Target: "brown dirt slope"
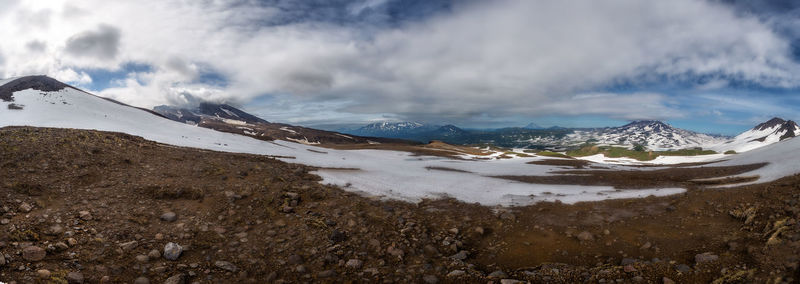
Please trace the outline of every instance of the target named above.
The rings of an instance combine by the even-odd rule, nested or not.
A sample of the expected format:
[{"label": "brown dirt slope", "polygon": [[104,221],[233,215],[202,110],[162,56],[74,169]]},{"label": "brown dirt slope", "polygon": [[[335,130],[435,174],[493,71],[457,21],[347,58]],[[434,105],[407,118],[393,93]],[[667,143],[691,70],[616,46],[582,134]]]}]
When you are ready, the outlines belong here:
[{"label": "brown dirt slope", "polygon": [[[182,279],[189,283],[300,283],[307,282],[470,283],[514,279],[536,283],[616,282],[621,283],[663,283],[666,278],[681,283],[791,283],[799,280],[800,232],[797,221],[800,210],[800,176],[787,177],[773,183],[726,190],[696,188],[677,196],[575,204],[544,203],[520,208],[492,208],[445,199],[415,204],[374,200],[320,184],[306,166],[284,163],[267,157],[214,152],[166,146],[124,134],[78,130],[31,128],[4,128],[0,132],[0,281],[22,283],[78,283],[119,282],[130,283],[141,276],[153,283]],[[160,256],[169,241],[182,245],[183,251],[175,261]]]}]

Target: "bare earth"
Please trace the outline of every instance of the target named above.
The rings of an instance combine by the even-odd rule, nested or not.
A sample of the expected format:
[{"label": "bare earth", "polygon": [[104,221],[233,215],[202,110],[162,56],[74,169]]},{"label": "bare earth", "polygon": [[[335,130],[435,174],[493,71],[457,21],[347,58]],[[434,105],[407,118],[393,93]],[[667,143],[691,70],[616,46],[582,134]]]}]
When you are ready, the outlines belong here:
[{"label": "bare earth", "polygon": [[[533,283],[670,283],[792,283],[800,280],[800,224],[800,175],[765,184],[718,191],[687,180],[746,171],[742,168],[670,169],[644,176],[623,172],[588,172],[598,183],[628,188],[667,184],[687,186],[688,193],[669,197],[622,200],[574,204],[542,203],[526,207],[493,208],[449,200],[428,200],[415,204],[365,197],[320,184],[309,168],[255,155],[222,153],[162,145],[124,134],[79,130],[12,127],[0,130],[0,281],[23,283],[132,282],[141,277],[152,283],[379,282],[445,283],[529,281]],[[164,258],[164,247],[169,241],[183,247],[176,261]],[[590,184],[592,179],[567,180],[562,183]],[[161,215],[166,212],[175,212],[175,220]],[[584,163],[576,171],[587,174]],[[522,180],[531,177],[507,177]]]}]

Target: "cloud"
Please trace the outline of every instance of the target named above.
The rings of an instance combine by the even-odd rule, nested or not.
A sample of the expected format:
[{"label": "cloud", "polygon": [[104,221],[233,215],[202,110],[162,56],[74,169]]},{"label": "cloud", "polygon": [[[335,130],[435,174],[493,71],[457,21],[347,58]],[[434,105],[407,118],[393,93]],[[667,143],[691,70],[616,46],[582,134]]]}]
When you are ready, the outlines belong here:
[{"label": "cloud", "polygon": [[[380,116],[457,122],[479,117],[530,117],[555,114],[605,116],[624,119],[669,118],[691,116],[674,103],[675,95],[647,90],[652,86],[695,85],[699,76],[707,83],[689,88],[708,90],[727,88],[730,81],[771,88],[794,88],[800,86],[800,67],[792,55],[792,39],[778,30],[787,20],[750,13],[717,1],[676,0],[672,1],[621,0],[617,1],[441,1],[428,7],[443,7],[435,13],[417,13],[400,9],[403,1],[365,1],[320,3],[289,1],[94,1],[50,1],[23,1],[8,8],[14,17],[0,17],[0,36],[16,40],[0,42],[7,60],[0,64],[0,75],[11,76],[33,73],[70,74],[69,70],[102,69],[117,72],[131,61],[154,67],[148,70],[131,72],[111,88],[99,90],[100,94],[142,107],[186,101],[185,96],[244,104],[268,95],[280,95],[284,103],[306,104],[295,109],[306,110],[324,106],[331,117],[361,119]],[[302,111],[284,113],[284,121],[303,122]],[[631,86],[631,90],[617,94],[607,91],[615,86]],[[47,24],[31,28],[18,25],[38,19]],[[425,14],[401,20],[391,20],[396,15]],[[45,49],[30,48],[25,45],[36,40]]]},{"label": "cloud", "polygon": [[95,30],[91,30],[82,32],[71,37],[67,40],[65,50],[69,54],[81,57],[91,57],[106,60],[114,59],[117,55],[119,51],[120,39],[121,34],[119,29],[112,26],[102,24]]}]

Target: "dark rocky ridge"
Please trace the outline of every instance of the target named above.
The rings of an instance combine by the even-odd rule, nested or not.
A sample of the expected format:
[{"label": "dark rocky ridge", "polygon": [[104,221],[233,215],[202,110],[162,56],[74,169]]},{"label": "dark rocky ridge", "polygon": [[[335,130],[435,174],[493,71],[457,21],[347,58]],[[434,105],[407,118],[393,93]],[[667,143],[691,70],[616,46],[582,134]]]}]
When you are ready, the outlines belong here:
[{"label": "dark rocky ridge", "polygon": [[78,89],[43,75],[38,75],[36,76],[28,76],[19,78],[11,81],[1,86],[0,87],[0,100],[7,102],[13,102],[13,93],[19,91],[28,89],[32,89],[47,92],[59,91],[66,88],[71,88]]}]

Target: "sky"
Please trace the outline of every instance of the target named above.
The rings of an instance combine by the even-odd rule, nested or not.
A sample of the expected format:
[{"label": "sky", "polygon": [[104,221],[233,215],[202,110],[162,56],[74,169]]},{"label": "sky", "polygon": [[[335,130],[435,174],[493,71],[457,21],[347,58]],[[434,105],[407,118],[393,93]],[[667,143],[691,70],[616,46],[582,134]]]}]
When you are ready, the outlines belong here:
[{"label": "sky", "polygon": [[208,0],[186,1],[156,0],[122,1],[92,0],[0,0],[0,79],[42,73],[110,98],[147,109],[159,105],[189,106],[202,100],[234,105],[270,121],[331,129],[380,121],[416,121],[473,128],[523,126],[533,122],[543,126],[592,127],[621,125],[631,120],[658,119],[686,129],[717,134],[736,134],[774,116],[797,120],[800,107],[800,5],[797,1],[711,0],[682,0],[660,1],[622,0],[601,1],[585,0],[555,1],[533,0]]}]

